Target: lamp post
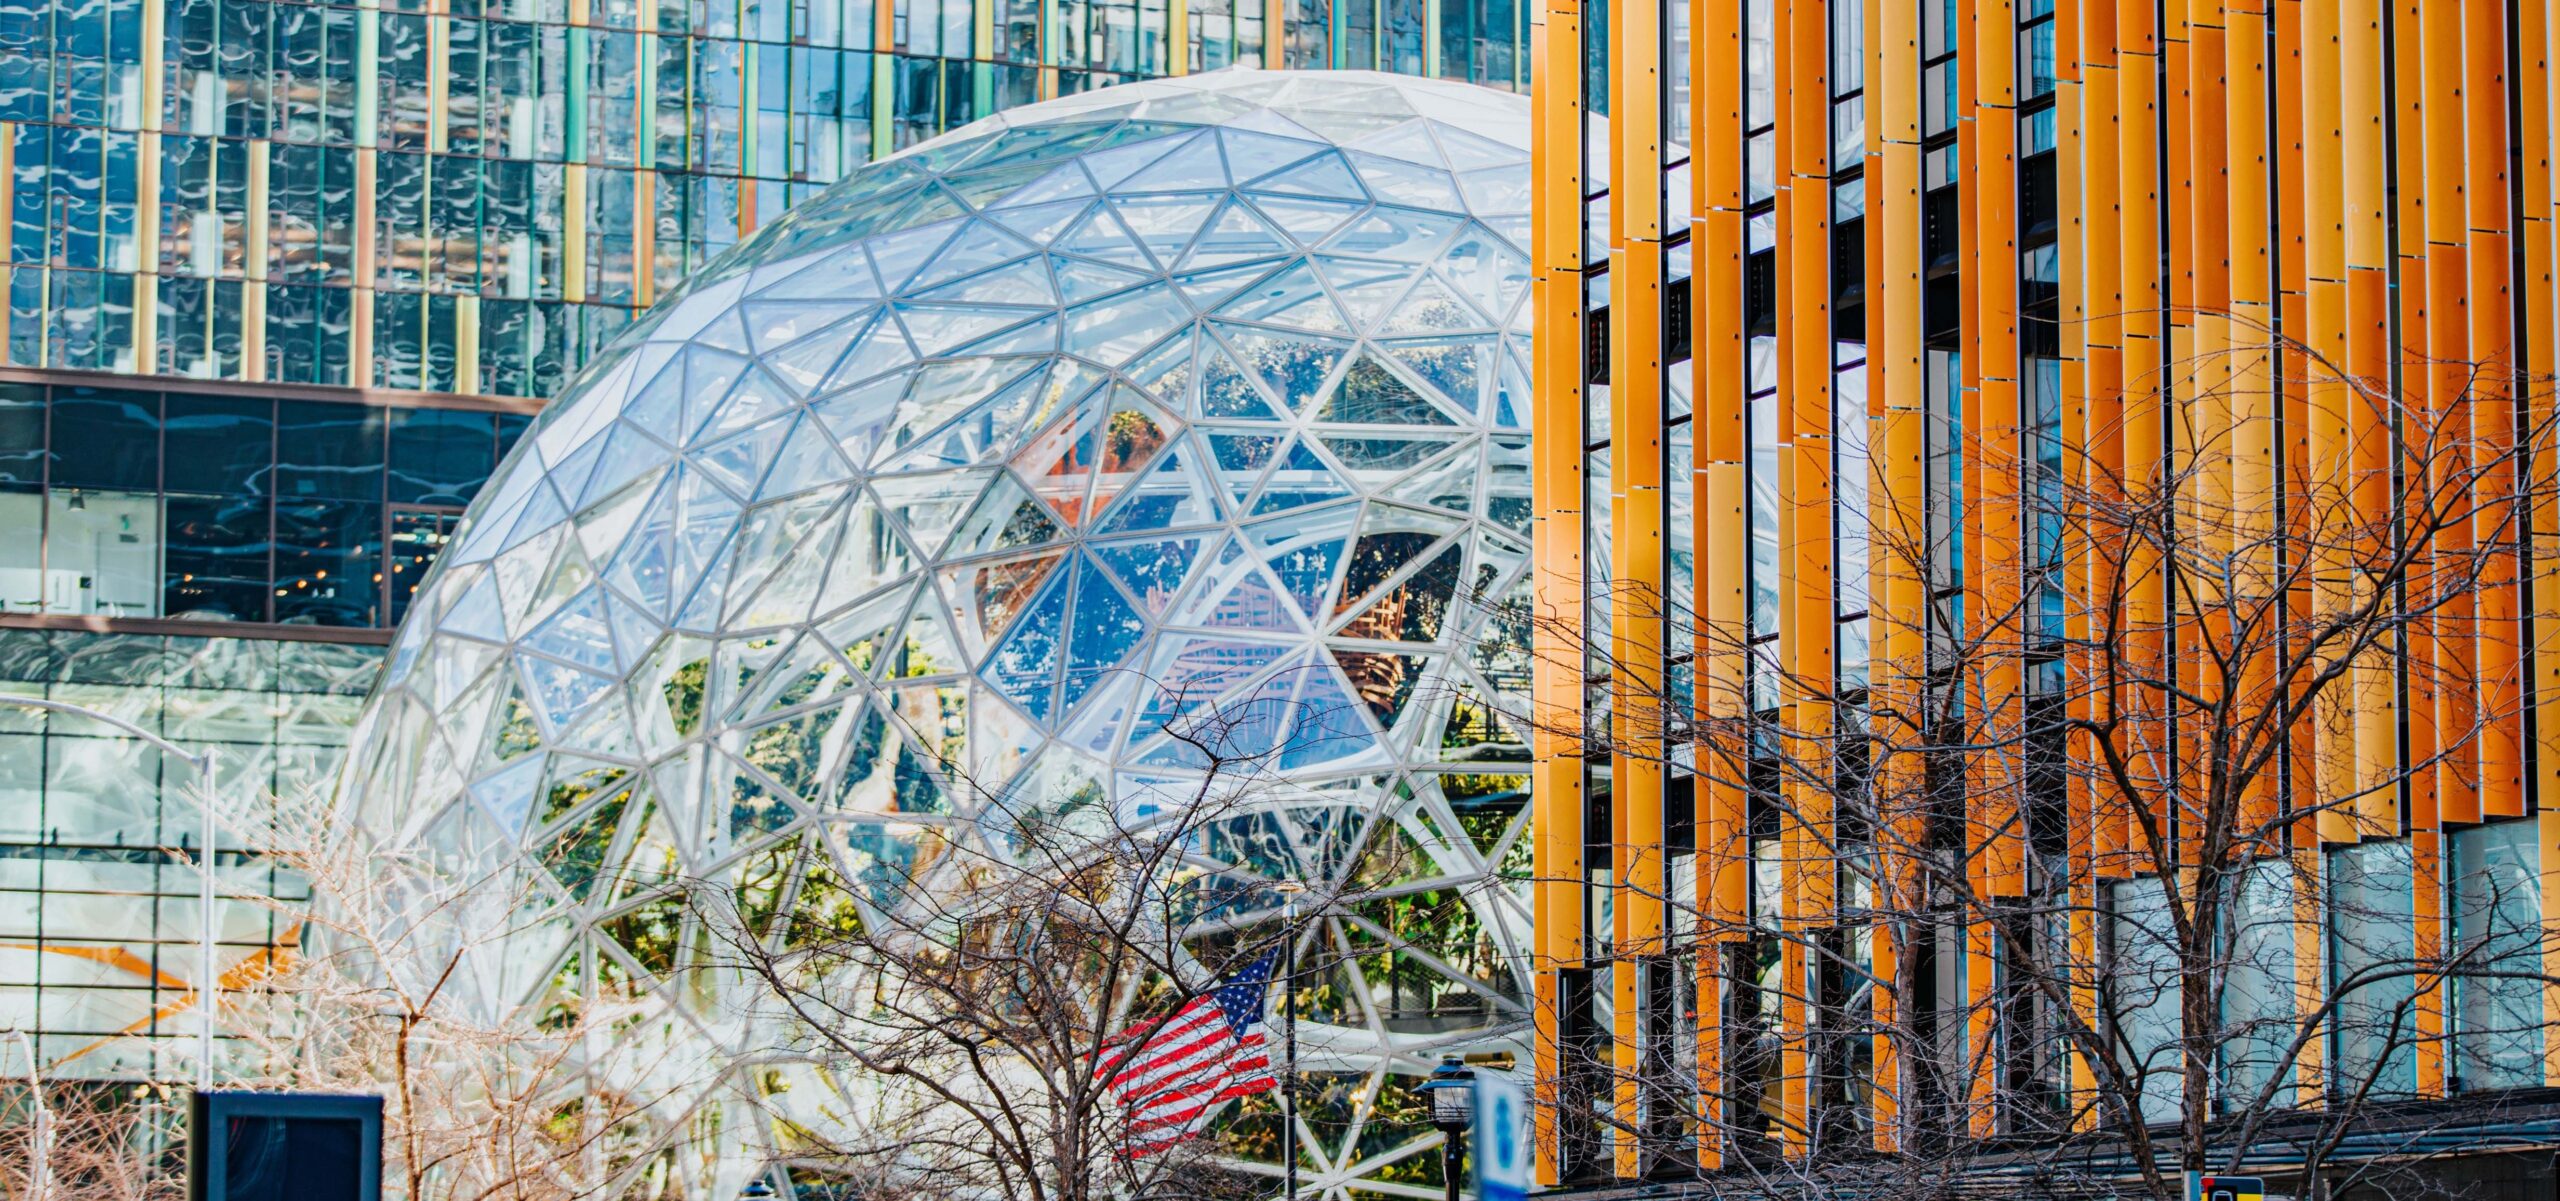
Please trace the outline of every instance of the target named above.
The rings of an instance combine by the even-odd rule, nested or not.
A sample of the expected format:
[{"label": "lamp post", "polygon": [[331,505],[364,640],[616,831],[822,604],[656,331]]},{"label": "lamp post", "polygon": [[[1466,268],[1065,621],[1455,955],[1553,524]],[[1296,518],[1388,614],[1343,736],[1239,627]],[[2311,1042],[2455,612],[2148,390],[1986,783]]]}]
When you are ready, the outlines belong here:
[{"label": "lamp post", "polygon": [[213,751],[191,752],[169,740],[115,716],[69,702],[12,695],[0,697],[0,704],[71,714],[104,724],[148,743],[189,765],[206,794],[200,801],[199,887],[200,915],[197,1003],[201,1019],[197,1084],[200,1089],[210,1089],[213,1082],[213,1030],[216,988],[216,929],[214,911],[215,878],[213,862],[216,822],[211,795],[215,757]]},{"label": "lamp post", "polygon": [[1431,1094],[1433,1124],[1444,1133],[1442,1156],[1447,1201],[1458,1201],[1460,1195],[1459,1170],[1462,1141],[1474,1119],[1474,1074],[1456,1054],[1447,1054],[1422,1088]]},{"label": "lamp post", "polygon": [[1298,893],[1304,888],[1293,881],[1287,891],[1283,920],[1284,962],[1282,1010],[1283,1022],[1283,1074],[1282,1083],[1283,1129],[1280,1153],[1284,1160],[1285,1198],[1294,1201],[1298,1197],[1297,1110],[1297,1054],[1295,997],[1297,966],[1297,945]]}]

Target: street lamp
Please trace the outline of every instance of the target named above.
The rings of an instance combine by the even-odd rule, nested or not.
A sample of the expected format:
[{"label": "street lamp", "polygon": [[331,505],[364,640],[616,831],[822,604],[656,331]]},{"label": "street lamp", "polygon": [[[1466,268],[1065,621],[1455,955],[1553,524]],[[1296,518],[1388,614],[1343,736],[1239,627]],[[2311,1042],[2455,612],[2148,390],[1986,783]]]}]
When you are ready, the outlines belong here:
[{"label": "street lamp", "polygon": [[738,1194],[738,1201],[772,1201],[776,1196],[775,1192],[765,1180],[759,1178],[750,1181]]},{"label": "street lamp", "polygon": [[211,749],[195,753],[121,718],[73,703],[40,698],[11,695],[0,697],[0,704],[71,714],[107,725],[146,742],[189,765],[206,794],[201,800],[201,831],[199,848],[200,928],[197,1003],[202,1021],[199,1046],[198,1088],[210,1089],[212,1085],[214,994],[218,984],[216,973],[215,879],[213,862],[216,822],[212,798],[214,754]]},{"label": "street lamp", "polygon": [[1447,1200],[1459,1201],[1459,1168],[1462,1140],[1472,1123],[1474,1111],[1474,1074],[1456,1054],[1447,1054],[1420,1089],[1430,1094],[1433,1124],[1444,1133],[1442,1156]]}]

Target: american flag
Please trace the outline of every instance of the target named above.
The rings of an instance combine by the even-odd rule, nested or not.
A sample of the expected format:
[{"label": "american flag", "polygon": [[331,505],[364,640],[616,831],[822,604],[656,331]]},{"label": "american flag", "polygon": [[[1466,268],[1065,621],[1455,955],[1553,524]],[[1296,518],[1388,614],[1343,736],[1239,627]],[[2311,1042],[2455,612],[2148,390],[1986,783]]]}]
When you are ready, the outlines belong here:
[{"label": "american flag", "polygon": [[1122,1156],[1133,1159],[1154,1154],[1199,1134],[1212,1110],[1225,1101],[1271,1090],[1277,1086],[1265,1048],[1263,1003],[1277,963],[1277,951],[1262,957],[1157,1024],[1128,1029],[1100,1058],[1106,1092],[1121,1106],[1127,1124],[1122,1137]]}]

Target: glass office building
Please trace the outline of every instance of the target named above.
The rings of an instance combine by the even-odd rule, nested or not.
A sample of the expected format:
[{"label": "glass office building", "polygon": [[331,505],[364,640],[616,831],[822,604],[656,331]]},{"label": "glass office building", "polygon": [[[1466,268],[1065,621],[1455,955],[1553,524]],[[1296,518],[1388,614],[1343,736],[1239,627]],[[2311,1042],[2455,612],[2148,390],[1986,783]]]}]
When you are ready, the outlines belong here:
[{"label": "glass office building", "polygon": [[2543,977],[2559,942],[2560,749],[2547,560],[2555,319],[2549,24],[2541,5],[1702,0],[1603,5],[1554,0],[1539,6],[1536,462],[1541,647],[1536,781],[1542,1170],[1550,1183],[1956,1160],[1980,1147],[2015,1153],[2179,1118],[2193,1095],[2216,1117],[2314,1124],[2369,1104],[2443,1105],[2448,1150],[2511,1090],[2560,1083]]},{"label": "glass office building", "polygon": [[[344,6],[217,0],[31,1],[0,6],[0,207],[8,296],[0,341],[0,618],[12,689],[141,688],[104,706],[180,743],[232,746],[284,791],[319,773],[350,717],[338,699],[363,692],[392,627],[465,505],[545,398],[688,273],[858,165],[1008,106],[1138,79],[1228,66],[1367,67],[1520,88],[1527,81],[1526,22],[1517,5],[1478,0],[1069,2],[526,3]],[[194,938],[192,874],[171,875],[190,843],[181,767],[63,719],[26,719],[4,732],[7,784],[32,807],[0,836],[0,857],[27,865],[0,906],[0,1026],[38,1031],[45,1051],[185,1029],[193,959],[161,952]],[[61,1070],[164,1075],[180,1068],[142,1052],[86,1052]],[[116,822],[75,814],[103,786],[79,783],[103,759],[120,759]],[[244,961],[279,936],[242,916],[227,957]]]}]

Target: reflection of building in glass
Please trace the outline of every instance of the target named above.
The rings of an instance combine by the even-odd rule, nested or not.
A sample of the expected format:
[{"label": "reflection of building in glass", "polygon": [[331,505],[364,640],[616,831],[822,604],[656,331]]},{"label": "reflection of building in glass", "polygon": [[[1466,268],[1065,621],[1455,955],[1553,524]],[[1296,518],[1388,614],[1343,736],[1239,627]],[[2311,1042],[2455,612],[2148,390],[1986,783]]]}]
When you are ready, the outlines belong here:
[{"label": "reflection of building in glass", "polygon": [[[367,825],[536,888],[504,955],[507,1007],[630,984],[652,1010],[728,1014],[670,950],[699,941],[668,877],[850,879],[866,913],[901,906],[900,872],[930,857],[934,828],[1005,854],[991,798],[1099,798],[1133,821],[1220,778],[1192,738],[1263,765],[1265,776],[1201,837],[1200,914],[1179,938],[1277,935],[1278,881],[1309,880],[1342,900],[1306,932],[1306,1032],[1312,1184],[1430,1184],[1437,1169],[1409,1087],[1450,1047],[1526,1048],[1524,742],[1495,711],[1519,713],[1523,630],[1493,619],[1527,579],[1527,103],[1486,89],[1361,74],[1232,72],[1144,84],[1026,109],[859,172],[688,285],[542,414],[462,522],[396,643],[343,784]],[[730,1155],[762,1156],[765,1115],[740,1109],[715,1118],[668,1112],[662,1128],[734,1131]],[[1230,1145],[1270,1163],[1271,1112],[1249,1107],[1229,1117]],[[710,1043],[680,1042],[668,1063],[728,1069]]]},{"label": "reflection of building in glass", "polygon": [[[263,654],[377,655],[467,504],[537,408],[600,348],[711,259],[862,164],[1014,104],[1231,64],[1398,69],[1513,88],[1526,81],[1525,24],[1513,2],[1427,0],[1339,12],[1267,0],[1017,3],[917,0],[799,4],[527,0],[487,5],[334,5],[276,0],[122,0],[112,4],[28,3],[0,15],[0,244],[8,248],[0,368],[0,628],[146,638],[293,641]],[[36,966],[0,957],[0,1025],[53,1030]],[[125,897],[153,930],[189,937],[192,884],[174,881],[175,900]],[[0,904],[0,942],[65,937],[59,914]],[[45,856],[87,855],[64,833],[28,836]],[[1376,29],[1422,29],[1389,50]],[[189,963],[161,963],[162,981],[189,979]],[[13,1044],[0,1044],[0,1073],[15,1075]]]},{"label": "reflection of building in glass", "polygon": [[[1843,1173],[1807,1193],[1910,1195],[1948,1187],[1892,1174],[2000,1155],[2024,1192],[2129,1194],[2131,1130],[2190,1120],[2268,1140],[2209,1153],[2287,1175],[2319,1122],[2339,1122],[2335,1154],[2378,1171],[2423,1126],[2428,1157],[2480,1149],[2511,1115],[2503,1091],[2560,1086],[2560,1018],[2542,1010],[2560,914],[2555,677],[2529,660],[2553,643],[2546,514],[2555,355],[2550,94],[2543,28],[2491,6],[2073,4],[2072,0],[1669,0],[1549,6],[1541,30],[1537,397],[1540,639],[1537,780],[1543,1163],[1549,1183]],[[2495,1187],[2478,1163],[2363,1187],[2402,1194]],[[2023,1175],[2068,1139],[2073,1181]]]}]

